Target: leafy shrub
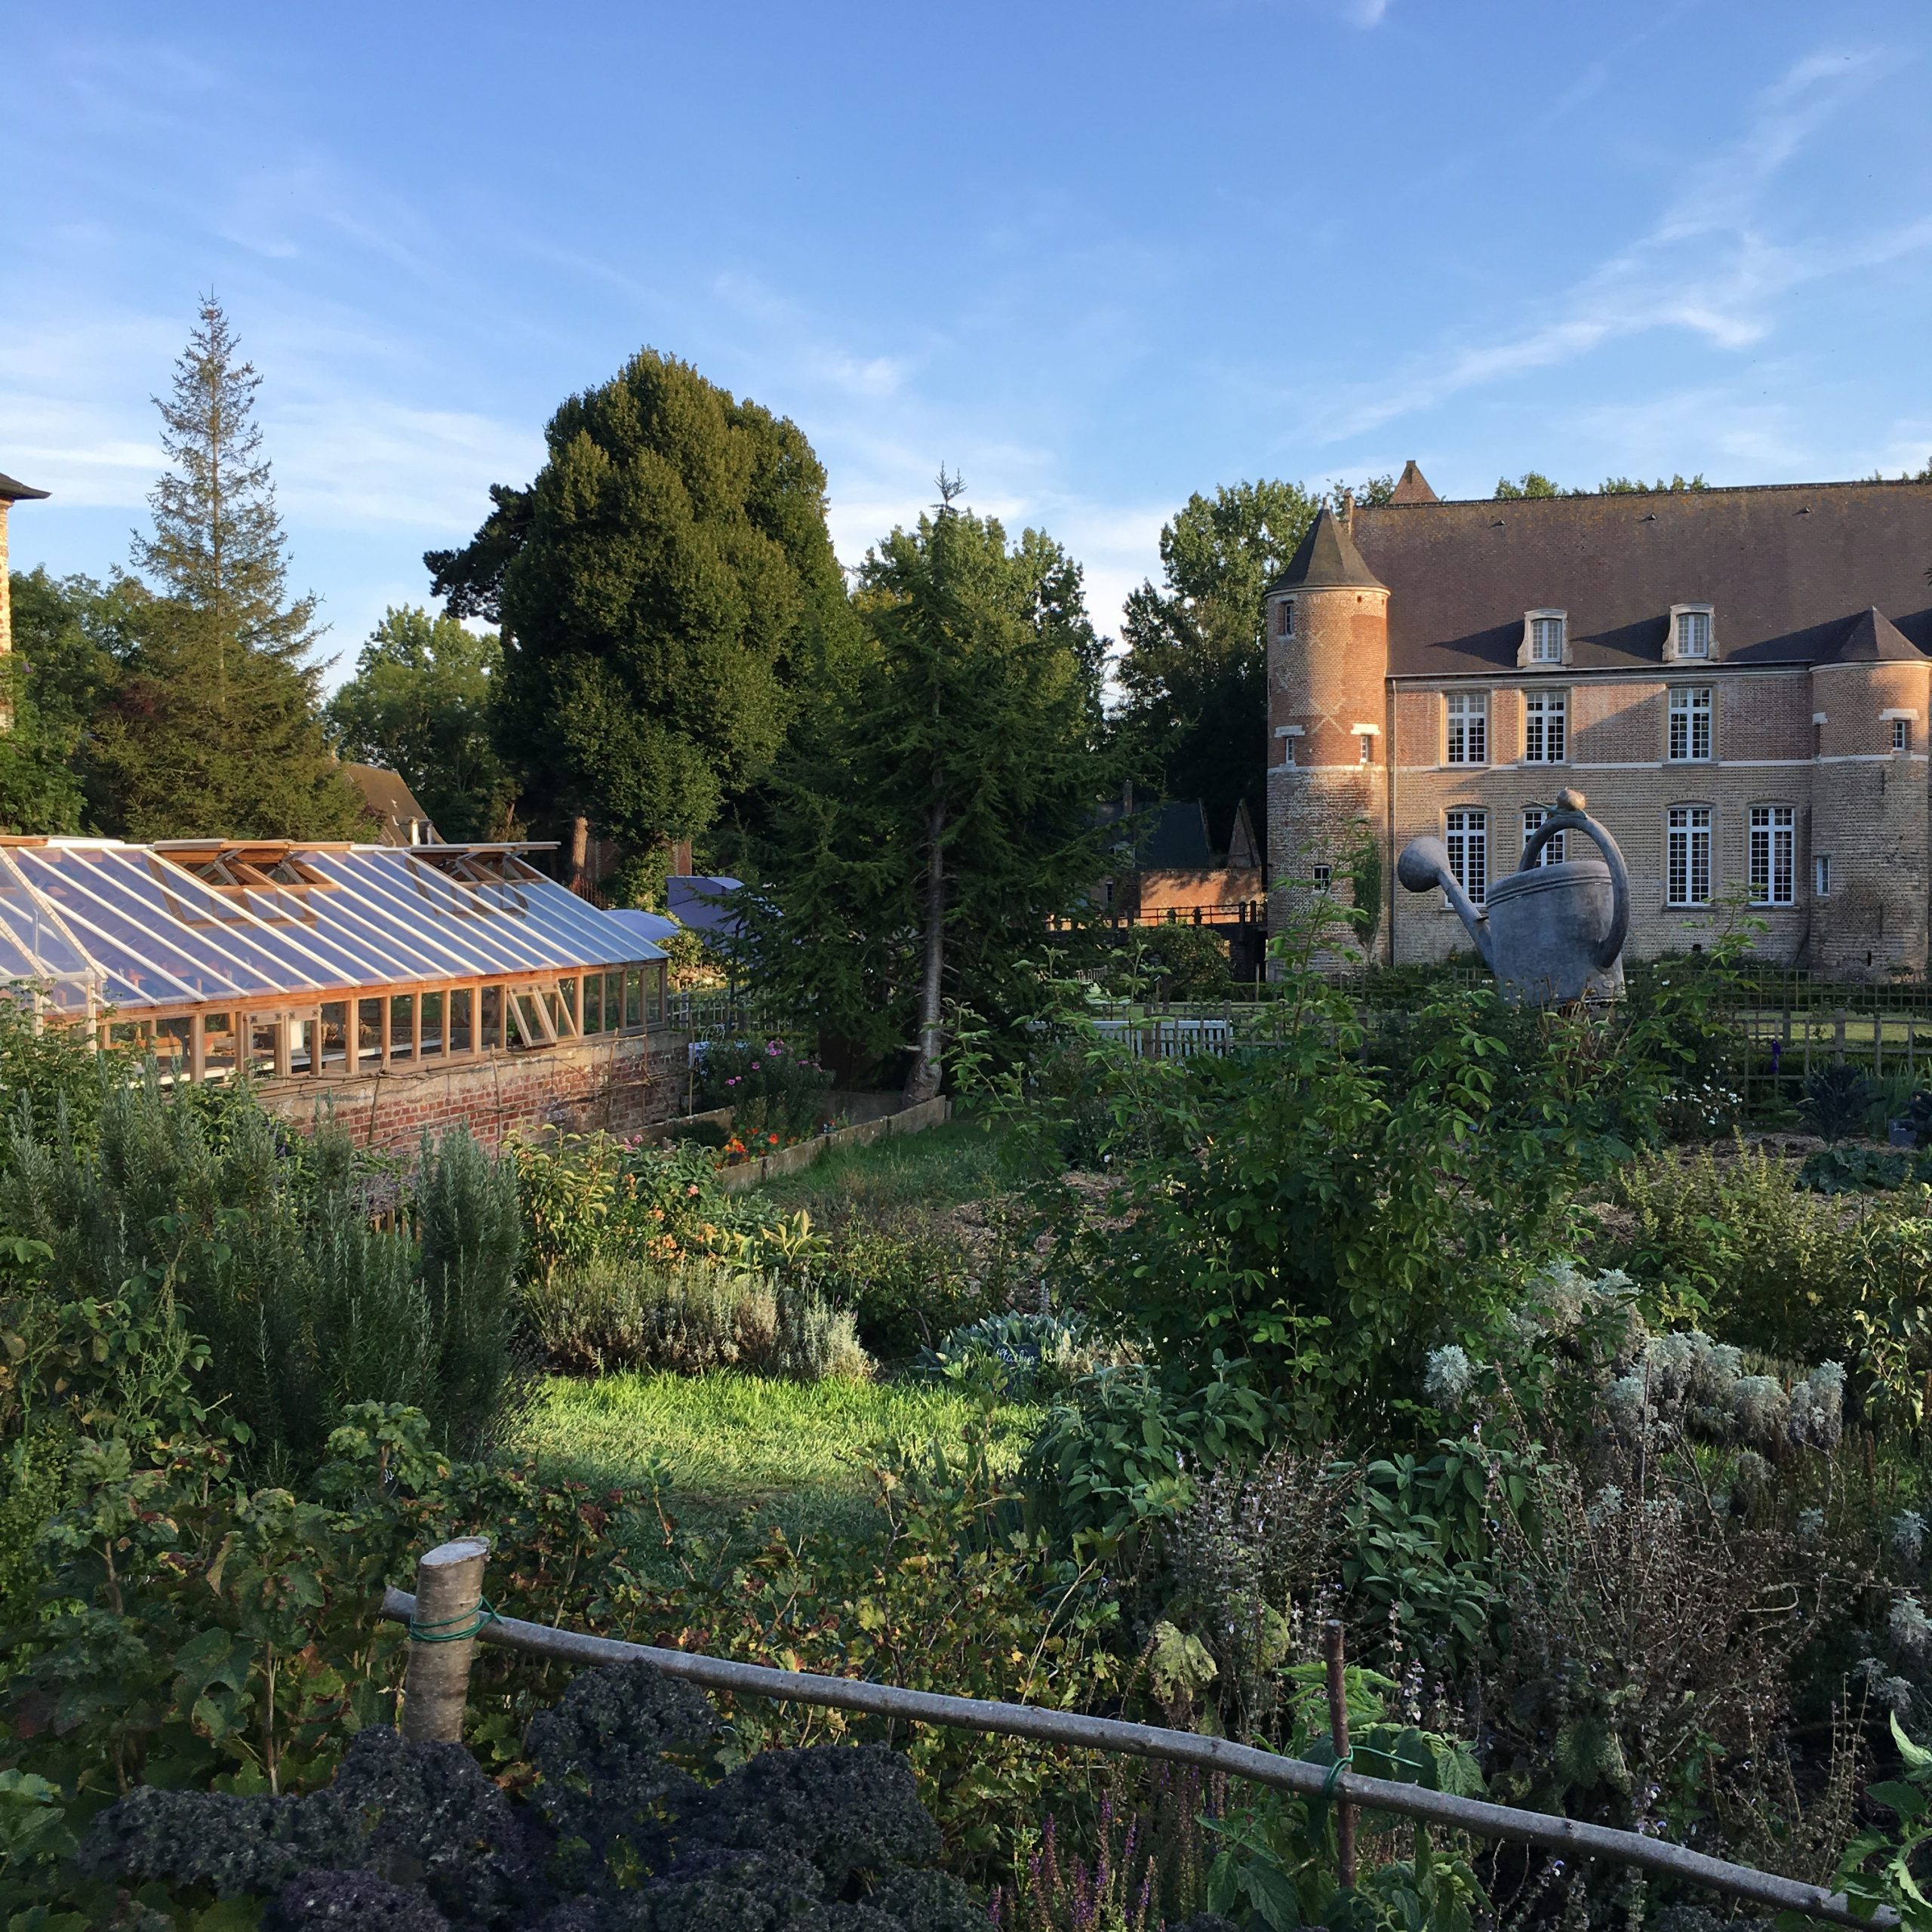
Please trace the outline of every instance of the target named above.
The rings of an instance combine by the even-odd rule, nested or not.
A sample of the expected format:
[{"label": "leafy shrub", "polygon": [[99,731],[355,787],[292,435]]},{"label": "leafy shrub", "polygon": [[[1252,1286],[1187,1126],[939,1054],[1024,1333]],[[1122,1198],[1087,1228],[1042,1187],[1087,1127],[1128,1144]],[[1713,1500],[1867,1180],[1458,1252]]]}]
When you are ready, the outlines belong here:
[{"label": "leafy shrub", "polygon": [[998,1273],[975,1267],[975,1258],[934,1214],[903,1211],[879,1223],[846,1217],[829,1225],[815,1277],[831,1300],[852,1310],[860,1337],[869,1349],[884,1359],[906,1360],[957,1328],[996,1311],[1002,1299]]},{"label": "leafy shrub", "polygon": [[1106,1370],[1084,1379],[1051,1414],[1026,1454],[1023,1478],[1036,1519],[1075,1548],[1109,1552],[1137,1543],[1142,1527],[1178,1509],[1192,1495],[1196,1473],[1211,1473],[1226,1463],[1253,1460],[1266,1448],[1275,1417],[1268,1400],[1238,1377],[1244,1364],[1219,1364],[1214,1377],[1194,1390],[1169,1387],[1146,1367]]},{"label": "leafy shrub", "polygon": [[40,1288],[56,1305],[125,1302],[132,1309],[173,1308],[206,1344],[196,1378],[202,1395],[242,1426],[245,1457],[257,1470],[285,1475],[315,1465],[347,1407],[362,1400],[406,1403],[423,1410],[446,1446],[471,1451],[485,1443],[514,1391],[510,1337],[518,1235],[514,1177],[506,1164],[490,1161],[460,1128],[424,1149],[414,1185],[423,1238],[413,1238],[405,1217],[381,1229],[372,1224],[372,1193],[387,1177],[372,1175],[340,1128],[324,1121],[312,1140],[291,1132],[245,1091],[208,1100],[162,1089],[149,1067],[146,1077],[103,1095],[94,1153],[15,1127],[11,1171],[0,1183],[0,1218],[48,1250]]},{"label": "leafy shrub", "polygon": [[813,1134],[822,1118],[832,1082],[831,1073],[781,1038],[737,1038],[703,1042],[697,1060],[694,1085],[694,1101],[697,1111],[728,1106],[734,1108],[734,1130],[748,1139],[754,1134],[777,1133],[782,1140],[797,1140]]},{"label": "leafy shrub", "polygon": [[1099,1366],[1103,1356],[1119,1359],[1121,1350],[1097,1349],[1085,1339],[1084,1325],[1076,1317],[1065,1320],[1050,1314],[1010,1312],[986,1317],[954,1329],[922,1358],[922,1367],[930,1372],[1013,1401],[1026,1401],[1067,1386]]},{"label": "leafy shrub", "polygon": [[1227,995],[1231,986],[1227,940],[1212,928],[1177,922],[1134,927],[1109,961],[1109,980],[1124,996],[1161,1001],[1221,999]]},{"label": "leafy shrub", "polygon": [[1815,1069],[1807,1080],[1798,1112],[1807,1129],[1831,1143],[1863,1132],[1873,1098],[1870,1080],[1847,1062],[1838,1061]]},{"label": "leafy shrub", "polygon": [[872,1371],[849,1313],[833,1309],[810,1287],[789,1287],[770,1275],[701,1256],[664,1263],[606,1254],[562,1267],[526,1289],[525,1305],[534,1333],[552,1365],[565,1373],[598,1374],[626,1369],[658,1369],[692,1374],[727,1366],[806,1380],[865,1378]]},{"label": "leafy shrub", "polygon": [[1912,1182],[1932,1182],[1932,1153],[1832,1145],[1809,1155],[1801,1165],[1795,1183],[1797,1187],[1827,1195],[1894,1191]]},{"label": "leafy shrub", "polygon": [[275,1894],[274,1924],[289,1929],[355,1922],[415,1927],[595,1924],[612,1909],[627,1922],[698,1931],[754,1922],[774,1932],[826,1924],[829,1906],[854,1899],[881,1932],[965,1932],[984,1915],[960,1883],[934,1869],[940,1838],[903,1758],[875,1746],[767,1751],[707,1785],[663,1754],[702,1760],[721,1727],[707,1699],[639,1661],[585,1675],[530,1726],[526,1747],[537,1778],[528,1803],[509,1798],[460,1746],[405,1743],[381,1727],[358,1734],[328,1787],[295,1799],[140,1789],[107,1809],[90,1830],[82,1860],[98,1878],[207,1888],[220,1897]]}]

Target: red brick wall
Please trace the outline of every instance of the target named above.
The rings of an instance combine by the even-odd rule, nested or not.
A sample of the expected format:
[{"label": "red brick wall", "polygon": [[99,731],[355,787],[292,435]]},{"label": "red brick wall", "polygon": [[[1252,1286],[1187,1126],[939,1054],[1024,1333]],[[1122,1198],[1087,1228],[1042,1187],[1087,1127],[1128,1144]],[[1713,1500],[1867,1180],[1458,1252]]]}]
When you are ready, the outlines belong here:
[{"label": "red brick wall", "polygon": [[486,1147],[494,1148],[514,1129],[555,1126],[575,1131],[601,1130],[622,1136],[686,1111],[688,1036],[678,1032],[571,1042],[526,1053],[506,1053],[416,1069],[400,1067],[352,1078],[273,1081],[259,1088],[263,1102],[285,1118],[306,1128],[328,1106],[359,1144],[386,1154],[413,1152],[426,1131],[435,1136],[462,1124]]}]

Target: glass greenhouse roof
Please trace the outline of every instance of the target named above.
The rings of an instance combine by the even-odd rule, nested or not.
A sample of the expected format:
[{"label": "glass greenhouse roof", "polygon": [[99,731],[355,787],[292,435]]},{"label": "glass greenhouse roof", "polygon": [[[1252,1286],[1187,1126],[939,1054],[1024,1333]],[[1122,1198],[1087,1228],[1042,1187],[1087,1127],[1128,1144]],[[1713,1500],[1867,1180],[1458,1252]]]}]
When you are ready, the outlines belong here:
[{"label": "glass greenhouse roof", "polygon": [[51,839],[0,844],[0,979],[38,982],[54,1013],[78,1017],[105,1004],[128,1011],[254,1002],[279,995],[323,998],[360,989],[567,974],[661,961],[662,949],[528,865],[516,846],[381,847],[235,841],[181,841],[143,846],[103,841]]}]

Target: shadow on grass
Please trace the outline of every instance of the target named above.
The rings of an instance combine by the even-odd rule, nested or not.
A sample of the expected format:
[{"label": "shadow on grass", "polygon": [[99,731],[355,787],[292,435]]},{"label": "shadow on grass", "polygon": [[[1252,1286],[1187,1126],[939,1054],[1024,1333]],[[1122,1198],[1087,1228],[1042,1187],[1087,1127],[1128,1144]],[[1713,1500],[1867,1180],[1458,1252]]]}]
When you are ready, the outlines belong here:
[{"label": "shadow on grass", "polygon": [[[625,1374],[585,1382],[554,1377],[546,1383],[515,1445],[549,1472],[607,1488],[639,1490],[661,1478],[664,1506],[685,1532],[755,1545],[775,1523],[794,1539],[822,1532],[850,1541],[869,1534],[876,1522],[869,1472],[873,1461],[899,1440],[958,1441],[980,1405],[949,1385],[915,1380],[804,1384],[723,1371],[701,1377]],[[1043,1414],[1037,1407],[1005,1404],[995,1412],[1005,1449],[1016,1463]]]}]

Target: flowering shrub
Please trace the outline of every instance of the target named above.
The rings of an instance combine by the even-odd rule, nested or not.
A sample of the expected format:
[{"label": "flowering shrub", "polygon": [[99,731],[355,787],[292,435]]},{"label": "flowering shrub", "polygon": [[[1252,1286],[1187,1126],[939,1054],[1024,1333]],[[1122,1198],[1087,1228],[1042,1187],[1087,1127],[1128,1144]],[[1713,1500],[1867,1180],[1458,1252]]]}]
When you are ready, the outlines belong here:
[{"label": "flowering shrub", "polygon": [[740,1038],[705,1041],[699,1051],[694,1084],[694,1101],[700,1108],[733,1107],[734,1131],[749,1143],[768,1138],[772,1146],[808,1137],[817,1129],[831,1085],[830,1073],[782,1038]]}]

